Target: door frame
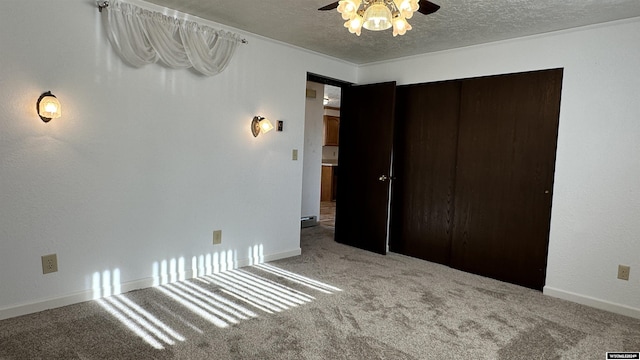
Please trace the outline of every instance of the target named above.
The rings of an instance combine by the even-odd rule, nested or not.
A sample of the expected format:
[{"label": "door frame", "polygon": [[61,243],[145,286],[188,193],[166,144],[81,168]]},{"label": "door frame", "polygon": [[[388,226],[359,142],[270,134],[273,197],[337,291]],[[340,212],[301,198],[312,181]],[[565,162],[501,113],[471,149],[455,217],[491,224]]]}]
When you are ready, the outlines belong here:
[{"label": "door frame", "polygon": [[[338,87],[342,89],[347,86],[351,86],[353,83],[309,72],[307,72],[307,82],[311,82]],[[322,166],[322,160],[316,164],[311,166],[316,166],[319,170]],[[318,208],[316,211],[319,216],[320,213],[320,202],[318,202]],[[305,126],[304,135],[304,139],[307,139],[306,133],[307,129]],[[305,192],[305,187],[303,182],[301,191]],[[301,222],[303,217],[310,214],[301,214]],[[317,120],[319,121],[323,121],[323,117]],[[320,190],[320,183],[318,183],[318,190]],[[302,159],[304,162],[304,153]],[[318,225],[317,221],[315,225]],[[317,179],[320,181],[320,178]],[[304,170],[304,163],[303,168]],[[342,99],[342,93],[341,96]],[[306,140],[305,143],[306,146]]]}]

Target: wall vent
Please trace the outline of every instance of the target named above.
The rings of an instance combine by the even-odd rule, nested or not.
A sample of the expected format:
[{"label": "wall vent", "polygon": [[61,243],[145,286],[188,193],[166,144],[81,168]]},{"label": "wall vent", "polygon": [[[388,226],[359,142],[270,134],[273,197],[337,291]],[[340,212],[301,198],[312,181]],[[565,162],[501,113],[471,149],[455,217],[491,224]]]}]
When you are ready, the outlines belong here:
[{"label": "wall vent", "polygon": [[318,225],[316,216],[303,216],[305,217],[301,217],[301,228],[311,227],[314,226]]}]

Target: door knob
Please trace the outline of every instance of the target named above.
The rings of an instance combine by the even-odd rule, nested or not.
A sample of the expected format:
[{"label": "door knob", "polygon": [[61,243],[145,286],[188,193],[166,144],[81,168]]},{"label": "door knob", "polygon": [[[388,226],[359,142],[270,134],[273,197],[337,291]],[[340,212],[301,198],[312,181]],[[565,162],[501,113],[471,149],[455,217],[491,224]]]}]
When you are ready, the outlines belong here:
[{"label": "door knob", "polygon": [[386,175],[381,175],[379,178],[379,180],[384,182],[385,181],[388,179]]}]

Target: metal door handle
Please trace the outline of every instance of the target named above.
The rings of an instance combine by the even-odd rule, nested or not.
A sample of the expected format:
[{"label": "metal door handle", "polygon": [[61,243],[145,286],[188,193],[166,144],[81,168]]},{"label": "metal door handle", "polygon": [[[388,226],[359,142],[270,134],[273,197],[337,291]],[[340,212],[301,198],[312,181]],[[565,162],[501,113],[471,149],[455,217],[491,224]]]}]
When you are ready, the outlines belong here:
[{"label": "metal door handle", "polygon": [[382,175],[379,177],[379,181],[383,181],[383,182],[387,180],[388,179],[386,175]]}]

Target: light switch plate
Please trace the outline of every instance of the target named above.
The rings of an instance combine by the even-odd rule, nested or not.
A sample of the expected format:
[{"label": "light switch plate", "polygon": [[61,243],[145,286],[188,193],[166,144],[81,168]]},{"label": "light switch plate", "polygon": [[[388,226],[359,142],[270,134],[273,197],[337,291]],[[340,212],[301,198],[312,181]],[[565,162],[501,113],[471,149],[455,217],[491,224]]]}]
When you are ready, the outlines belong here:
[{"label": "light switch plate", "polygon": [[216,245],[221,244],[222,240],[222,235],[221,230],[214,230],[213,233],[213,244]]},{"label": "light switch plate", "polygon": [[293,149],[292,152],[292,160],[298,160],[298,151],[297,149]]}]

